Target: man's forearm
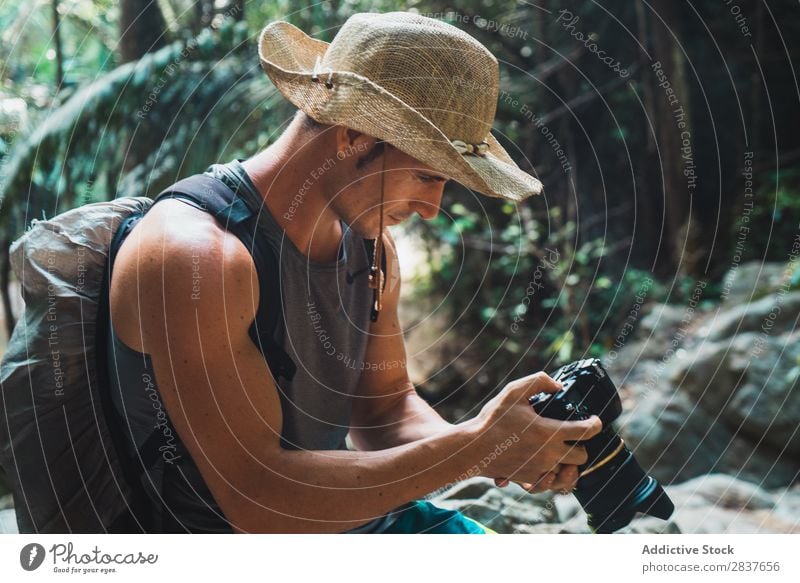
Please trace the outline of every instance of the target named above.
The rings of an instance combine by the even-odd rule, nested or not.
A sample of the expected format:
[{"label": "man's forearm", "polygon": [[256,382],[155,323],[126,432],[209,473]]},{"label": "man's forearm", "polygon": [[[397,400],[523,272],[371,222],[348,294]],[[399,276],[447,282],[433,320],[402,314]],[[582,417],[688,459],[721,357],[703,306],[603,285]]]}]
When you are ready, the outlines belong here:
[{"label": "man's forearm", "polygon": [[419,498],[456,480],[476,464],[475,439],[480,433],[480,427],[476,419],[457,425],[446,424],[447,429],[415,442],[381,451],[304,451],[284,450],[268,459],[254,461],[253,479],[250,484],[238,484],[224,495],[223,509],[239,530],[251,532],[341,532],[363,524],[409,501]]},{"label": "man's forearm", "polygon": [[454,425],[444,420],[424,399],[419,396],[414,389],[403,394],[392,407],[385,409],[383,415],[372,419],[369,426],[351,430],[351,439],[358,448],[364,450],[381,450],[413,442],[451,429]]}]

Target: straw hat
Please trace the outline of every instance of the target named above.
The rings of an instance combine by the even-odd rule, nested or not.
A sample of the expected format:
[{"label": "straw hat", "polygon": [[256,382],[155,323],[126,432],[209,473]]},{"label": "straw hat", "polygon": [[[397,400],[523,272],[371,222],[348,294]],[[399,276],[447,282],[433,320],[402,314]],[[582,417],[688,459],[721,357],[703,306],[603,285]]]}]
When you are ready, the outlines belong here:
[{"label": "straw hat", "polygon": [[344,126],[386,141],[411,156],[469,188],[490,196],[519,201],[542,191],[542,183],[520,169],[490,133],[495,113],[499,88],[498,63],[492,54],[474,38],[455,27],[437,20],[410,13],[396,12],[383,14],[363,13],[349,17],[330,44],[312,38],[287,22],[274,22],[264,27],[259,40],[259,55],[262,68],[285,97],[319,123]]}]

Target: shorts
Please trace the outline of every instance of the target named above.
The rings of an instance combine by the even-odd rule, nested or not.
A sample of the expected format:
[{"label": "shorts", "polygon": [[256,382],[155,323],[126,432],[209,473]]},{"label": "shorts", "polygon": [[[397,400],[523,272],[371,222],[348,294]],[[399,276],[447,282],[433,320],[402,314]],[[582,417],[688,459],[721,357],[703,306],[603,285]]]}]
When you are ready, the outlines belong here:
[{"label": "shorts", "polygon": [[497,534],[493,530],[470,518],[458,511],[439,508],[425,500],[417,500],[402,506],[378,519],[360,527],[347,531],[348,534],[359,534],[363,533],[376,534]]}]

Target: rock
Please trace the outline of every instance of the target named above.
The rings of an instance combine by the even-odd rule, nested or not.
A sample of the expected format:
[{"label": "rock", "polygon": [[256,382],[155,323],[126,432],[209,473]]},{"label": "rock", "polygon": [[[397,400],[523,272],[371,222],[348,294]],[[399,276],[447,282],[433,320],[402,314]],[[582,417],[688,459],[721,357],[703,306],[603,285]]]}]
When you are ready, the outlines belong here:
[{"label": "rock", "polygon": [[[502,489],[495,486],[492,480],[478,477],[467,480],[444,493],[429,499],[432,503],[442,508],[457,510],[500,533],[528,532],[528,527],[536,524],[557,522],[558,516],[552,493],[538,494],[530,494],[516,484],[512,484]],[[480,496],[474,499],[467,496]]]},{"label": "rock", "polygon": [[779,336],[763,336],[750,333],[740,335],[730,342],[704,342],[695,349],[677,354],[669,366],[669,380],[673,386],[687,393],[696,404],[715,416],[714,423],[724,423],[734,431],[750,435],[753,440],[772,445],[778,453],[783,450],[800,456],[800,432],[795,431],[800,412],[800,335],[800,331]]},{"label": "rock", "polygon": [[589,529],[586,514],[581,509],[581,512],[561,525],[561,528],[558,532],[562,534],[591,534],[591,530]]},{"label": "rock", "polygon": [[774,494],[775,505],[773,511],[774,515],[780,519],[793,524],[796,528],[800,526],[800,484],[796,484],[790,489],[784,490],[778,493]]},{"label": "rock", "polygon": [[745,363],[744,382],[738,387],[722,414],[730,424],[740,426],[742,432],[748,434],[755,440],[762,440],[779,451],[783,449],[800,459],[800,432],[796,431],[800,413],[800,332],[766,339],[756,354],[752,347],[739,358]]},{"label": "rock", "polygon": [[553,494],[549,493],[532,495],[524,491],[521,496],[510,495],[499,488],[487,492],[482,496],[479,502],[497,510],[504,518],[513,533],[518,525],[526,525],[557,522],[558,516],[553,500]]},{"label": "rock", "polygon": [[517,528],[517,534],[558,534],[562,533],[562,527],[560,524],[542,523],[543,524],[527,525],[519,525]]},{"label": "rock", "polygon": [[677,305],[658,303],[647,305],[645,316],[641,320],[639,333],[636,335],[640,338],[645,338],[649,341],[664,344],[669,342],[675,330],[680,327],[687,316],[687,311],[685,307]]},{"label": "rock", "polygon": [[576,498],[572,495],[558,495],[554,497],[554,502],[557,512],[559,522],[566,522],[579,514],[583,513],[582,507]]},{"label": "rock", "polygon": [[735,435],[718,423],[703,409],[698,407],[683,393],[664,394],[659,391],[652,391],[646,399],[640,399],[634,408],[625,410],[618,422],[619,432],[643,469],[663,483],[680,482],[713,471]]},{"label": "rock", "polygon": [[748,518],[756,532],[767,533],[800,534],[800,520],[796,515],[793,517],[787,517],[775,513],[761,510],[753,512]]},{"label": "rock", "polygon": [[738,510],[753,510],[770,509],[775,506],[774,496],[754,483],[745,481],[726,474],[718,474],[705,475],[672,488],[670,492],[679,495],[686,495],[697,506],[706,506],[710,504],[722,508]]},{"label": "rock", "polygon": [[728,509],[707,506],[689,511],[684,509],[677,509],[673,519],[684,533],[701,534],[750,534],[774,532],[769,526],[765,525],[763,520],[754,519],[748,514]]},{"label": "rock", "polygon": [[[666,486],[665,490],[675,505],[675,511],[669,520],[662,520],[638,513],[630,525],[620,530],[618,534],[669,534],[690,533],[694,534],[753,533],[800,533],[800,484],[787,488],[780,488],[770,491],[753,482],[722,473],[711,473],[680,484]],[[491,481],[484,478],[475,478],[462,483],[460,487],[430,500],[438,506],[460,511],[500,533],[539,534],[567,533],[572,534],[590,533],[585,512],[573,496],[555,495],[551,492],[531,495],[515,485],[502,489],[496,488]],[[480,493],[480,498],[462,498],[457,496]]]},{"label": "rock", "polygon": [[786,264],[781,262],[762,263],[757,261],[741,263],[729,271],[723,279],[722,295],[725,301],[725,305],[737,305],[758,300],[765,295],[779,289],[783,284],[786,271]]},{"label": "rock", "polygon": [[642,516],[633,520],[629,526],[620,530],[615,534],[681,534],[682,532],[677,523],[673,520],[662,520],[647,516]]},{"label": "rock", "polygon": [[731,442],[714,467],[709,470],[715,472],[724,472],[735,476],[741,479],[761,484],[764,488],[779,488],[791,483],[800,477],[800,468],[796,457],[785,450],[781,452],[742,435],[738,435]]},{"label": "rock", "polygon": [[679,485],[667,487],[667,492],[675,504],[676,509],[671,519],[684,533],[703,534],[714,534],[781,533],[800,532],[797,515],[792,522],[785,516],[775,511],[776,501],[781,499],[781,495],[773,492],[767,492],[756,484],[737,479],[731,476],[719,474],[714,474],[707,476],[703,476]]},{"label": "rock", "polygon": [[667,380],[673,386],[688,394],[692,401],[708,411],[718,412],[725,406],[736,387],[738,375],[728,367],[729,354],[731,350],[730,344],[723,342],[703,342],[691,350],[678,351],[668,367]]},{"label": "rock", "polygon": [[777,292],[769,295],[755,302],[737,305],[729,309],[721,310],[714,318],[707,320],[699,330],[697,335],[712,341],[726,340],[742,332],[753,331],[760,331],[764,328],[768,329],[770,334],[780,334],[795,329],[797,315],[800,310],[800,292],[789,292],[785,293]]},{"label": "rock", "polygon": [[663,484],[683,482],[710,473],[724,472],[773,488],[791,483],[798,471],[798,464],[790,453],[773,448],[740,434],[720,417],[695,404],[688,395],[679,391],[669,395],[660,388],[637,400],[635,406],[624,411],[618,422],[619,432],[642,467]]},{"label": "rock", "polygon": [[646,360],[638,364],[624,376],[620,390],[625,411],[619,422],[620,431],[636,450],[637,458],[664,482],[684,481],[708,472],[727,472],[751,480],[762,481],[768,487],[782,486],[792,482],[800,469],[800,432],[796,430],[800,412],[800,331],[777,335],[743,332],[726,342],[703,340],[688,335],[682,347],[670,351],[659,361]]},{"label": "rock", "polygon": [[18,529],[16,519],[16,515],[13,509],[8,509],[4,510],[0,510],[0,534],[18,534]]}]

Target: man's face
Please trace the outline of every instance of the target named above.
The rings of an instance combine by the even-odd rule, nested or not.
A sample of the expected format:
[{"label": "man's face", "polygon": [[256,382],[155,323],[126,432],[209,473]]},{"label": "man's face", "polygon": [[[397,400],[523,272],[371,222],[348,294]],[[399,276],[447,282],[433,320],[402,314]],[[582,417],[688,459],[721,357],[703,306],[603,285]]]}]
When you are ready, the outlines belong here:
[{"label": "man's face", "polygon": [[[362,237],[373,238],[378,236],[380,221],[381,175],[383,171],[384,205],[384,226],[391,226],[401,223],[416,213],[426,220],[437,216],[447,177],[399,150],[386,144],[382,153],[369,161],[367,153],[375,146],[374,139],[360,134],[356,145],[361,144],[358,149],[361,153],[344,165],[339,177],[337,192],[331,193],[330,204],[334,211]],[[359,164],[358,160],[368,158],[366,163]]]}]

